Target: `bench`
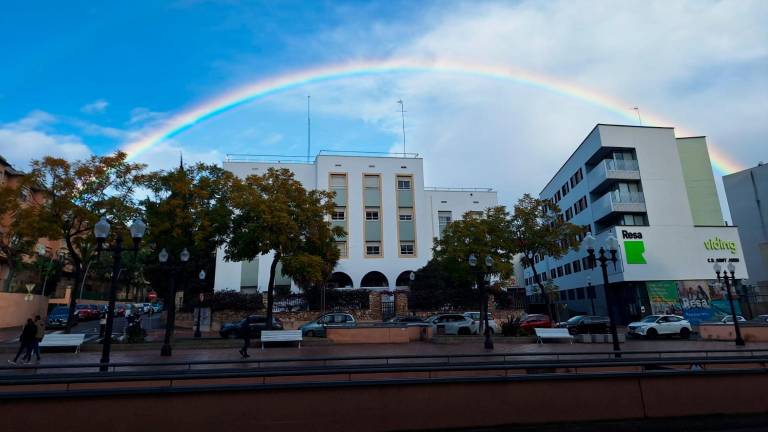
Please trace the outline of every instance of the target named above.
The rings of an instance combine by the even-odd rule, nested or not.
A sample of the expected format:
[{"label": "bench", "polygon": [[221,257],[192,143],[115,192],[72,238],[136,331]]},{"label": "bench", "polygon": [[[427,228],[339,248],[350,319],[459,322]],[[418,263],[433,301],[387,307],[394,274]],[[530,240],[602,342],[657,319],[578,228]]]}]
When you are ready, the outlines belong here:
[{"label": "bench", "polygon": [[301,342],[303,339],[301,330],[273,330],[271,331],[265,330],[261,332],[260,342],[261,340],[262,350],[266,342],[298,342],[298,347],[301,348]]},{"label": "bench", "polygon": [[574,337],[569,333],[568,329],[564,328],[534,328],[537,338],[537,342],[542,344],[544,339],[569,339],[572,344]]},{"label": "bench", "polygon": [[46,347],[75,347],[75,354],[79,354],[80,348],[84,341],[85,334],[46,334],[43,338],[39,345],[41,348]]}]

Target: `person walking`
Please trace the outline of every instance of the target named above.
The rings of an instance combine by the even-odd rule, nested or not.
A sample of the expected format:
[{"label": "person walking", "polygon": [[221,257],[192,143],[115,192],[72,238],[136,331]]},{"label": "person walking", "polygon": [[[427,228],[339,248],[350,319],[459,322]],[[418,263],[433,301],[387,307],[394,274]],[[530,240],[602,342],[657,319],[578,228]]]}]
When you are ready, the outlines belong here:
[{"label": "person walking", "polygon": [[41,357],[40,354],[40,345],[45,335],[45,325],[40,316],[36,314],[34,322],[36,326],[36,331],[35,340],[33,344],[34,352],[37,362],[40,362]]},{"label": "person walking", "polygon": [[250,345],[251,331],[249,319],[245,318],[242,322],[240,328],[240,333],[243,340],[243,347],[239,351],[243,359],[249,358],[248,349]]},{"label": "person walking", "polygon": [[31,318],[28,318],[20,336],[20,346],[18,351],[13,360],[7,360],[11,364],[16,364],[23,351],[26,354],[22,358],[22,362],[27,363],[31,357],[31,353],[37,330],[37,328],[34,322]]}]

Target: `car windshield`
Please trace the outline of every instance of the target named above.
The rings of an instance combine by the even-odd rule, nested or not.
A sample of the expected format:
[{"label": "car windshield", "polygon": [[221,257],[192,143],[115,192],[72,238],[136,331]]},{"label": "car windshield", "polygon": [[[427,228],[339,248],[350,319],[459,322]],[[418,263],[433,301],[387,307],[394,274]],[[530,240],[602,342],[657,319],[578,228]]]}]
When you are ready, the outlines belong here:
[{"label": "car windshield", "polygon": [[640,322],[647,323],[652,323],[658,320],[659,316],[657,315],[649,315],[641,320]]},{"label": "car windshield", "polygon": [[566,321],[568,322],[566,323],[575,324],[577,323],[584,317],[580,316],[575,316]]}]

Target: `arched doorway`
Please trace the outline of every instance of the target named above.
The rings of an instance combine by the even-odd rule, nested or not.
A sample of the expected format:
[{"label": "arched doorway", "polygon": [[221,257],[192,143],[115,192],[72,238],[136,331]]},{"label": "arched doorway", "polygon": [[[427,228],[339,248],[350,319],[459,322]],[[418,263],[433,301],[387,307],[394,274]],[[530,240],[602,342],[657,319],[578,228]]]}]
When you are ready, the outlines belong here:
[{"label": "arched doorway", "polygon": [[409,287],[410,285],[410,275],[412,271],[410,270],[406,270],[399,274],[399,275],[396,280],[396,286],[399,287]]},{"label": "arched doorway", "polygon": [[353,282],[350,276],[343,272],[334,272],[330,277],[327,283],[327,288],[353,288]]},{"label": "arched doorway", "polygon": [[385,275],[380,272],[376,271],[371,271],[364,276],[361,281],[360,286],[362,288],[374,288],[389,287],[388,281]]}]

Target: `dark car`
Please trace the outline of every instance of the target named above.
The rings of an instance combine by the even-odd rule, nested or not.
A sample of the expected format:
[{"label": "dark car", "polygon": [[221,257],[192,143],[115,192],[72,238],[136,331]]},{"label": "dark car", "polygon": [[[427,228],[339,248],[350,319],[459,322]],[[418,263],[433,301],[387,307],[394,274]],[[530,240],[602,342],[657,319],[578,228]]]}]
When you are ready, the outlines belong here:
[{"label": "dark car", "polygon": [[559,323],[556,327],[563,328],[567,328],[570,334],[580,334],[605,333],[608,331],[609,323],[609,318],[602,316],[577,315],[564,322]]},{"label": "dark car", "polygon": [[388,319],[386,322],[393,323],[401,323],[410,325],[422,324],[426,322],[421,318],[417,316],[396,316]]},{"label": "dark car", "polygon": [[48,315],[46,323],[46,328],[53,329],[62,328],[66,328],[68,320],[68,307],[64,306],[58,306],[53,309]]},{"label": "dark car", "polygon": [[[238,322],[228,323],[222,326],[219,333],[222,338],[242,338],[241,331],[244,322],[248,320],[251,332],[250,336],[257,339],[260,335],[262,330],[265,330],[267,321],[265,316],[259,315],[252,315]],[[283,330],[282,322],[277,318],[273,317],[273,321],[272,330]]]}]

